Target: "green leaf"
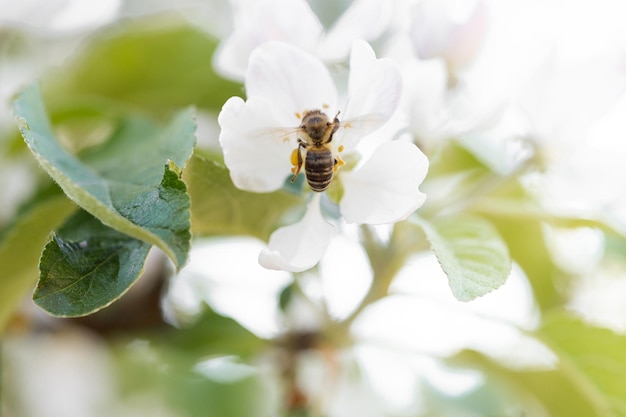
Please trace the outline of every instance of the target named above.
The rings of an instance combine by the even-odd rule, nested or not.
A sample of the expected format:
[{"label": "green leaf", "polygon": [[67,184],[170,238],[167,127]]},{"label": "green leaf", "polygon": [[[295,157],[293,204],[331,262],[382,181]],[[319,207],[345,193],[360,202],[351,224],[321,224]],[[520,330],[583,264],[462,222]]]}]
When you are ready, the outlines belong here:
[{"label": "green leaf", "polygon": [[[424,398],[425,408],[429,410],[428,416],[462,416],[466,417],[475,416],[521,417],[525,415],[536,415],[525,410],[527,414],[523,414],[523,409],[517,398],[500,382],[486,379],[475,386],[460,393],[456,392],[446,392],[446,387],[438,387],[426,381],[420,393]],[[451,371],[467,372],[467,368],[453,369]]]},{"label": "green leaf", "polygon": [[556,417],[567,416],[608,416],[599,411],[589,398],[583,395],[569,375],[561,369],[545,370],[517,370],[506,367],[480,353],[473,351],[463,351],[450,359],[453,364],[461,364],[465,367],[478,368],[485,374],[488,382],[512,392],[524,411],[521,415],[544,415]]},{"label": "green leaf", "polygon": [[185,185],[172,171],[184,166],[192,151],[195,141],[195,124],[191,111],[180,112],[166,127],[160,128],[147,120],[130,119],[123,122],[107,142],[84,153],[81,160],[67,152],[59,143],[47,117],[38,87],[34,85],[22,91],[14,103],[14,110],[21,132],[31,151],[40,164],[74,202],[112,228],[148,243],[156,245],[166,253],[179,268],[185,262],[189,248],[190,228],[189,198],[185,189]]},{"label": "green leaf", "polygon": [[242,191],[236,188],[230,179],[228,171],[225,166],[206,157],[198,154],[194,154],[183,174],[183,178],[188,185],[192,203],[192,225],[194,235],[230,235],[237,234],[254,236],[263,239],[267,239],[271,233],[285,221],[284,217],[290,214],[294,217],[288,221],[295,221],[298,217],[297,208],[304,209],[304,204],[300,198],[282,191],[261,194]]},{"label": "green leaf", "polygon": [[534,297],[537,301],[542,311],[546,311],[563,304],[563,298],[558,289],[563,281],[563,274],[555,266],[545,242],[541,221],[539,220],[520,217],[510,217],[491,215],[489,220],[496,226],[506,242],[512,257],[521,267],[528,278],[534,293]]},{"label": "green leaf", "polygon": [[449,217],[437,219],[431,222],[421,219],[414,220],[423,229],[437,258],[448,278],[453,295],[460,301],[470,301],[499,287],[506,281],[511,269],[511,261],[506,245],[492,224],[481,218],[467,215],[460,217]]},{"label": "green leaf", "polygon": [[438,145],[440,145],[429,159],[431,159],[429,167],[429,179],[453,174],[473,172],[483,175],[488,174],[490,171],[473,153],[469,151],[461,144],[454,140],[450,140]]},{"label": "green leaf", "polygon": [[56,114],[56,108],[81,107],[81,102],[88,105],[96,98],[103,99],[133,107],[159,115],[168,114],[177,109],[191,105],[212,110],[219,110],[228,98],[242,93],[242,85],[227,81],[217,75],[213,69],[212,60],[218,41],[184,19],[161,15],[123,21],[98,32],[83,44],[76,55],[69,60],[56,72],[49,72],[43,81],[45,101],[51,105],[52,113]]},{"label": "green leaf", "polygon": [[140,275],[146,257],[151,245],[140,240],[135,239],[108,227],[85,211],[80,210],[61,227],[46,246],[41,256],[40,265],[40,279],[34,294],[33,299],[41,308],[53,315],[63,317],[74,317],[90,314],[112,303],[125,293]]},{"label": "green leaf", "polygon": [[196,360],[200,360],[219,355],[236,355],[243,358],[247,358],[257,354],[269,344],[261,339],[239,324],[236,320],[221,315],[206,307],[200,316],[191,325],[156,336],[157,341],[164,347],[178,351],[182,351],[191,356]]},{"label": "green leaf", "polygon": [[[279,398],[276,394],[279,388],[269,372],[240,361],[234,356],[212,357],[209,362],[197,362],[196,357],[183,350],[172,350],[150,339],[144,343],[135,343],[126,344],[115,352],[113,363],[119,389],[127,403],[145,408],[147,397],[151,402],[151,407],[167,414],[188,417],[265,417],[282,415],[278,409]],[[119,405],[110,409],[108,415],[117,415]]]},{"label": "green leaf", "polygon": [[581,394],[599,410],[598,415],[609,417],[613,416],[617,417],[626,416],[626,385],[623,380],[626,373],[626,336],[617,334],[608,329],[596,327],[585,323],[581,320],[565,313],[555,313],[547,316],[543,325],[539,330],[539,337],[555,352],[559,359],[559,367],[578,388]]},{"label": "green leaf", "polygon": [[2,270],[0,278],[0,334],[4,328],[10,315],[24,298],[26,294],[34,288],[39,274],[37,267],[42,248],[49,239],[50,233],[73,211],[77,208],[59,190],[55,194],[38,197],[27,207],[23,209],[12,225],[3,231],[0,241],[0,263]]},{"label": "green leaf", "polygon": [[205,305],[203,310],[195,322],[174,328],[149,330],[142,334],[142,342],[123,343],[112,355],[118,370],[120,390],[126,398],[134,396],[145,398],[146,392],[151,392],[167,405],[171,407],[181,416],[278,416],[276,397],[270,394],[276,388],[263,370],[246,364],[247,360],[253,361],[272,347],[268,341],[257,337],[234,320],[216,313]]},{"label": "green leaf", "polygon": [[282,312],[285,312],[290,305],[294,299],[297,292],[296,285],[297,285],[295,281],[290,284],[284,287],[280,293],[279,292],[278,303],[279,307]]}]

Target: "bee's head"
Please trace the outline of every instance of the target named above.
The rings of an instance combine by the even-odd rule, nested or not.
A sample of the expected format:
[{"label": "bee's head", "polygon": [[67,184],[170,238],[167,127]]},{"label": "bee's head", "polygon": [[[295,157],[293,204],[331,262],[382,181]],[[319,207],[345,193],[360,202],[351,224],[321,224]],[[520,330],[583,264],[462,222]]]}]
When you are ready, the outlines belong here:
[{"label": "bee's head", "polygon": [[325,136],[331,124],[328,118],[328,116],[319,110],[312,110],[304,113],[302,120],[301,129],[314,141],[321,141]]}]

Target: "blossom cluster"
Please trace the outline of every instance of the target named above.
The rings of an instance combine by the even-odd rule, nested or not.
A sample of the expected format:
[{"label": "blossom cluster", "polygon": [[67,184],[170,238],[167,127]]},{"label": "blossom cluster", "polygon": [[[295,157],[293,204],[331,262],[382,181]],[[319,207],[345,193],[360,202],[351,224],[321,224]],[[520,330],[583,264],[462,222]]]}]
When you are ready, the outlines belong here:
[{"label": "blossom cluster", "polygon": [[[528,176],[524,183],[550,208],[563,209],[551,196],[571,207],[609,206],[614,198],[609,188],[589,187],[587,195],[595,196],[591,202],[579,192],[579,183],[597,183],[596,169],[584,169],[576,180],[567,172],[606,156],[590,137],[604,124],[598,111],[618,106],[626,80],[623,60],[609,61],[600,51],[590,50],[589,65],[582,66],[566,56],[556,57],[540,33],[522,42],[534,52],[525,54],[508,44],[499,44],[496,36],[488,37],[489,31],[505,30],[491,23],[489,13],[499,7],[486,0],[458,1],[454,0],[394,1],[356,0],[329,24],[323,23],[306,0],[234,1],[235,30],[223,40],[215,56],[215,66],[223,75],[245,82],[245,99],[236,96],[226,102],[219,117],[220,142],[233,183],[240,189],[255,192],[270,192],[280,189],[297,175],[306,176],[304,191],[311,191],[306,213],[299,222],[276,230],[259,259],[263,266],[297,272],[311,268],[321,259],[336,227],[325,217],[319,201],[334,201],[344,221],[359,224],[388,224],[404,220],[424,203],[426,196],[419,188],[428,170],[428,159],[443,141],[453,138],[497,174],[510,175],[530,160],[548,156],[554,169],[545,173],[538,185]],[[304,117],[312,111],[320,111],[329,128],[322,140],[311,137]],[[328,192],[307,186],[312,174],[323,179]],[[572,139],[583,147],[580,152],[570,153]],[[321,164],[322,152],[327,163]]]}]

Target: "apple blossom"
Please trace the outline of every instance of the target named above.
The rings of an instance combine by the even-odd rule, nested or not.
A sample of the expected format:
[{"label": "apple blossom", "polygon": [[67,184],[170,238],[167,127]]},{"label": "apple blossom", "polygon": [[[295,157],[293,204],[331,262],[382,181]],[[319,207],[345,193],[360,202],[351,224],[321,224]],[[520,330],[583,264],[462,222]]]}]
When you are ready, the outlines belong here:
[{"label": "apple blossom", "polygon": [[334,23],[330,29],[326,31],[319,19],[305,0],[233,0],[234,24],[234,32],[222,42],[216,53],[215,66],[223,75],[239,80],[244,77],[250,55],[255,48],[265,42],[273,40],[288,42],[317,55],[325,61],[332,62],[343,60],[349,53],[353,40],[358,39],[369,41],[379,36],[387,26],[391,14],[392,6],[391,2],[383,2],[376,0],[355,0],[348,8]]},{"label": "apple blossom", "polygon": [[[437,148],[450,139],[461,140],[470,146],[484,137],[485,132],[491,131],[501,118],[508,105],[508,98],[501,89],[489,89],[488,83],[492,67],[472,68],[472,71],[458,71],[452,74],[445,60],[436,57],[427,59],[421,58],[416,54],[411,35],[408,31],[396,33],[384,46],[384,55],[396,61],[400,67],[404,84],[404,90],[398,112],[407,122],[409,131],[422,150],[428,154],[434,153]],[[466,139],[468,135],[474,133],[477,138]],[[480,153],[476,152],[478,157],[483,159]]]},{"label": "apple blossom", "polygon": [[542,206],[551,212],[590,218],[601,218],[607,216],[608,223],[621,222],[610,218],[618,213],[614,209],[624,205],[622,197],[614,192],[623,185],[625,148],[622,139],[626,130],[623,114],[626,107],[626,73],[621,66],[610,60],[581,61],[574,64],[560,62],[552,56],[535,73],[517,101],[528,132],[528,141],[532,144],[534,152],[534,162],[543,168],[541,172],[525,177],[525,185],[540,199]]},{"label": "apple blossom", "polygon": [[[327,69],[318,58],[290,44],[279,42],[268,42],[257,48],[251,56],[245,83],[247,100],[233,96],[224,105],[218,119],[221,129],[219,138],[232,181],[240,189],[255,192],[269,192],[279,190],[296,171],[292,156],[303,137],[302,118],[307,111],[320,110],[332,121],[337,114],[341,125],[326,144],[336,161],[360,161],[355,164],[336,164],[332,182],[339,181],[342,192],[338,205],[344,219],[350,223],[385,224],[403,220],[424,203],[426,197],[418,188],[428,170],[428,160],[413,143],[386,140],[365,160],[360,160],[359,146],[361,139],[381,127],[396,112],[402,85],[399,70],[394,62],[388,59],[377,59],[371,47],[364,41],[355,41],[351,51],[347,98],[342,101]],[[313,193],[305,215],[298,223],[278,229],[270,237],[268,248],[261,253],[259,260],[266,268],[301,271],[314,267],[323,255],[335,228],[324,219],[320,206],[320,193]]]},{"label": "apple blossom", "polygon": [[98,27],[109,23],[117,17],[122,6],[122,0],[108,0],[91,3],[75,0],[52,0],[44,2],[33,0],[23,0],[19,2],[0,0],[0,26],[25,28],[30,31],[38,32],[49,37],[60,37],[70,34],[76,34],[96,29]]},{"label": "apple blossom", "polygon": [[486,8],[483,1],[477,0],[427,0],[418,3],[413,11],[413,19],[411,29],[411,37],[418,56],[423,59],[427,59],[436,57],[443,58],[452,68],[458,68],[465,65],[474,58],[483,42],[486,30]]}]

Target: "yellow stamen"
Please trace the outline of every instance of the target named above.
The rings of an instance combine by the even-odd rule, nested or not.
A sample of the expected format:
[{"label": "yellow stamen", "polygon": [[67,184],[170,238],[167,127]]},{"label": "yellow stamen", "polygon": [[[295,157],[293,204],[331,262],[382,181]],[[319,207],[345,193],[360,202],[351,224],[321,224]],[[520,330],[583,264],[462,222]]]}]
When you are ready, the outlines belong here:
[{"label": "yellow stamen", "polygon": [[336,164],[334,166],[334,172],[336,172],[340,166],[346,165],[345,164],[345,163],[341,158],[337,156],[336,159]]}]

